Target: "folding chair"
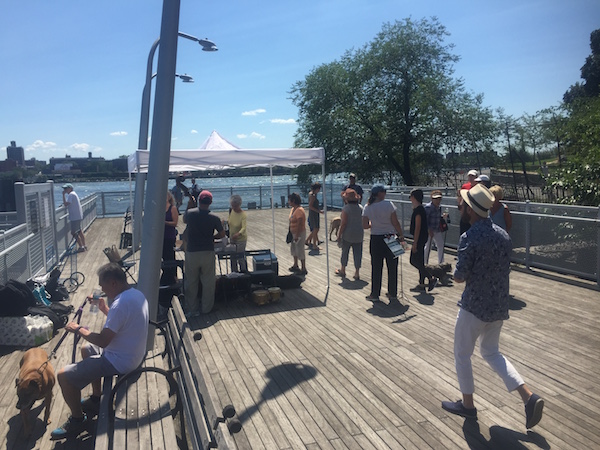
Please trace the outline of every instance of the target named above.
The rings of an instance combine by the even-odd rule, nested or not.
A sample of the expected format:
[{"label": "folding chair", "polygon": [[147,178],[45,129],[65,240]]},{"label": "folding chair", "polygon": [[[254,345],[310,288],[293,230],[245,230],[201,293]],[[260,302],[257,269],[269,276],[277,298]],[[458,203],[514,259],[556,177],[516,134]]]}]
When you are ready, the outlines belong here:
[{"label": "folding chair", "polygon": [[134,284],[137,284],[137,281],[129,271],[135,266],[135,261],[127,261],[122,258],[120,254],[115,245],[111,247],[106,247],[103,251],[111,263],[116,263],[120,265],[124,269],[126,273],[131,279]]}]

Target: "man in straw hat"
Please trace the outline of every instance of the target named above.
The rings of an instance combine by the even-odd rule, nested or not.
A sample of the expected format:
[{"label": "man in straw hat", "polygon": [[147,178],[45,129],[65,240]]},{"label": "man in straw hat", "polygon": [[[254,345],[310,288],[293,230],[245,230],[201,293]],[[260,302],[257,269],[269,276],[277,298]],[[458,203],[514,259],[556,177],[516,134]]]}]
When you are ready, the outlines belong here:
[{"label": "man in straw hat", "polygon": [[502,378],[509,392],[517,390],[525,404],[526,428],[529,429],[538,424],[542,417],[544,400],[530,390],[514,367],[499,351],[499,339],[503,321],[509,318],[509,284],[510,256],[512,247],[510,238],[506,232],[494,224],[488,217],[488,212],[494,201],[494,196],[485,186],[479,184],[468,190],[461,190],[460,194],[464,203],[462,214],[470,221],[471,228],[461,236],[458,251],[458,259],[453,279],[458,283],[466,282],[465,290],[458,304],[460,308],[456,319],[454,345],[455,365],[462,399],[455,402],[443,401],[442,408],[451,413],[467,418],[476,419],[478,414],[473,401],[474,385],[471,358],[476,343],[479,338],[481,355],[495,372]]}]

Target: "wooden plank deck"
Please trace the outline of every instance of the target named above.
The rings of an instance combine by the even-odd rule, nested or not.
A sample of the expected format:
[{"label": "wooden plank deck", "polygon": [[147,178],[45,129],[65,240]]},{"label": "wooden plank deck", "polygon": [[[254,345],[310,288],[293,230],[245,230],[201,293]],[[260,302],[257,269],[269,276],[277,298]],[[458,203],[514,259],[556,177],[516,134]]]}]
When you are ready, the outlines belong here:
[{"label": "wooden plank deck", "polygon": [[[37,402],[31,414],[31,422],[35,425],[30,438],[23,436],[21,416],[15,406],[17,399],[14,380],[18,377],[19,363],[24,349],[0,346],[0,375],[5,381],[0,388],[0,447],[7,449],[75,449],[94,449],[97,420],[93,420],[79,438],[62,441],[50,441],[50,432],[66,420],[70,412],[64,401],[59,385],[55,385],[50,418],[52,423],[46,428],[41,420],[42,401]],[[128,448],[162,449],[175,447],[174,423],[170,415],[166,383],[162,377],[158,377],[152,372],[143,375],[137,383],[127,388],[125,393],[117,396],[115,429],[123,428],[125,421],[139,422],[140,428],[127,433],[121,432],[119,437],[129,441]],[[87,252],[78,254],[77,269],[85,275],[85,281],[65,304],[72,304],[75,310],[81,306],[85,299],[97,286],[97,269],[108,261],[102,250],[114,244],[118,245],[124,219],[114,219],[98,219],[86,233]],[[69,335],[58,349],[57,358],[50,360],[56,371],[72,361],[73,336]],[[145,365],[163,367],[161,352],[164,348],[164,339],[160,336],[155,339],[155,348],[146,356]],[[91,314],[87,305],[80,323],[95,331],[100,331],[104,323],[103,313]],[[42,346],[49,354],[56,345],[65,331],[61,330],[52,340]],[[67,263],[62,275],[67,277],[71,266]],[[91,394],[91,386],[83,390],[83,396]],[[116,438],[114,448],[125,448]],[[100,440],[107,438],[100,428]],[[77,348],[77,361],[82,358]]]},{"label": "wooden plank deck", "polygon": [[[340,251],[332,241],[329,246],[331,284],[327,290],[325,243],[320,254],[307,255],[308,276],[300,289],[286,290],[280,303],[258,306],[239,298],[217,303],[218,311],[191,321],[192,328],[204,334],[194,350],[219,396],[215,401],[217,409],[232,403],[244,428],[234,437],[239,449],[340,448],[440,449],[537,448],[574,449],[600,448],[600,392],[596,381],[600,366],[600,293],[595,283],[541,271],[529,272],[516,267],[511,273],[511,319],[505,323],[500,346],[531,388],[547,400],[542,422],[529,432],[525,429],[523,407],[516,393],[507,393],[501,381],[476,352],[473,360],[479,421],[473,422],[449,415],[439,406],[442,400],[459,398],[453,359],[453,328],[462,286],[437,287],[431,294],[409,291],[416,285],[417,273],[403,256],[402,264],[404,307],[368,303],[364,298],[369,292],[370,268],[367,237],[365,241],[361,281],[341,280],[332,273],[339,263]],[[48,440],[49,432],[67,416],[61,394],[56,388],[52,415],[53,424],[44,432],[40,418],[30,441],[22,441],[14,384],[21,352],[4,349],[0,362],[0,375],[9,381],[0,390],[3,448],[65,448]],[[106,261],[101,249],[118,241],[122,219],[99,219],[87,233],[90,251],[80,256],[79,267],[87,276],[85,287],[72,301],[78,307],[81,295],[95,287],[95,269]],[[248,210],[249,249],[272,248],[271,211]],[[276,249],[281,274],[285,274],[292,261],[285,241],[288,209],[275,209]],[[91,448],[93,438],[78,442],[78,448]],[[54,367],[60,367],[71,355],[59,357]],[[447,261],[454,263],[454,255],[446,254]],[[152,448],[163,448],[151,441]],[[387,282],[384,274],[383,293]]]}]

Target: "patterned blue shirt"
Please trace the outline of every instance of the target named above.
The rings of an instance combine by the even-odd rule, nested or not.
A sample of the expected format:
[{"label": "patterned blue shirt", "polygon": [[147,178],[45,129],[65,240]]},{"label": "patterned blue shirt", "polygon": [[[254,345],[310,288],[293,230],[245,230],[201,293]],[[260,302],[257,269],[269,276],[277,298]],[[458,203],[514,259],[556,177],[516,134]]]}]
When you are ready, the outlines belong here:
[{"label": "patterned blue shirt", "polygon": [[490,218],[479,220],[466,232],[460,237],[458,252],[458,259],[454,274],[455,278],[464,280],[466,284],[462,297],[458,304],[463,309],[470,312],[484,322],[490,322],[508,319],[510,258],[512,247],[510,237],[503,229],[492,223]]},{"label": "patterned blue shirt", "polygon": [[435,232],[440,232],[440,227],[441,209],[437,207],[432,201],[424,205],[425,211],[426,211],[427,219],[428,230],[431,230]]}]

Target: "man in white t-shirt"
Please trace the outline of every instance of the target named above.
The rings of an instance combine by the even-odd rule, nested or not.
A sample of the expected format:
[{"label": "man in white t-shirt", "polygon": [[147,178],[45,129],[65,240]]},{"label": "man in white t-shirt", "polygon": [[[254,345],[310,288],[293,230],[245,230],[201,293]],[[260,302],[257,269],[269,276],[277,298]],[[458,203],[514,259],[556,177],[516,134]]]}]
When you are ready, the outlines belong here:
[{"label": "man in white t-shirt", "polygon": [[[107,316],[104,328],[98,333],[92,332],[75,322],[70,322],[65,326],[65,330],[77,334],[88,342],[80,348],[83,360],[75,364],[67,365],[59,371],[57,378],[67,405],[71,411],[71,415],[65,423],[50,434],[53,440],[76,436],[87,427],[87,420],[98,413],[101,393],[101,381],[103,377],[124,374],[132,371],[140,365],[146,353],[146,346],[149,318],[147,301],[143,293],[127,284],[126,274],[118,264],[111,263],[103,266],[98,270],[99,284],[108,300],[109,307],[103,298],[88,297],[88,301]],[[81,389],[92,383],[92,395],[81,401]]]},{"label": "man in white t-shirt", "polygon": [[79,198],[73,188],[72,184],[68,183],[63,186],[63,203],[67,209],[70,225],[72,235],[76,240],[79,246],[78,251],[86,251],[87,249],[85,242],[85,238],[81,228],[81,225],[83,217],[83,213]]}]

